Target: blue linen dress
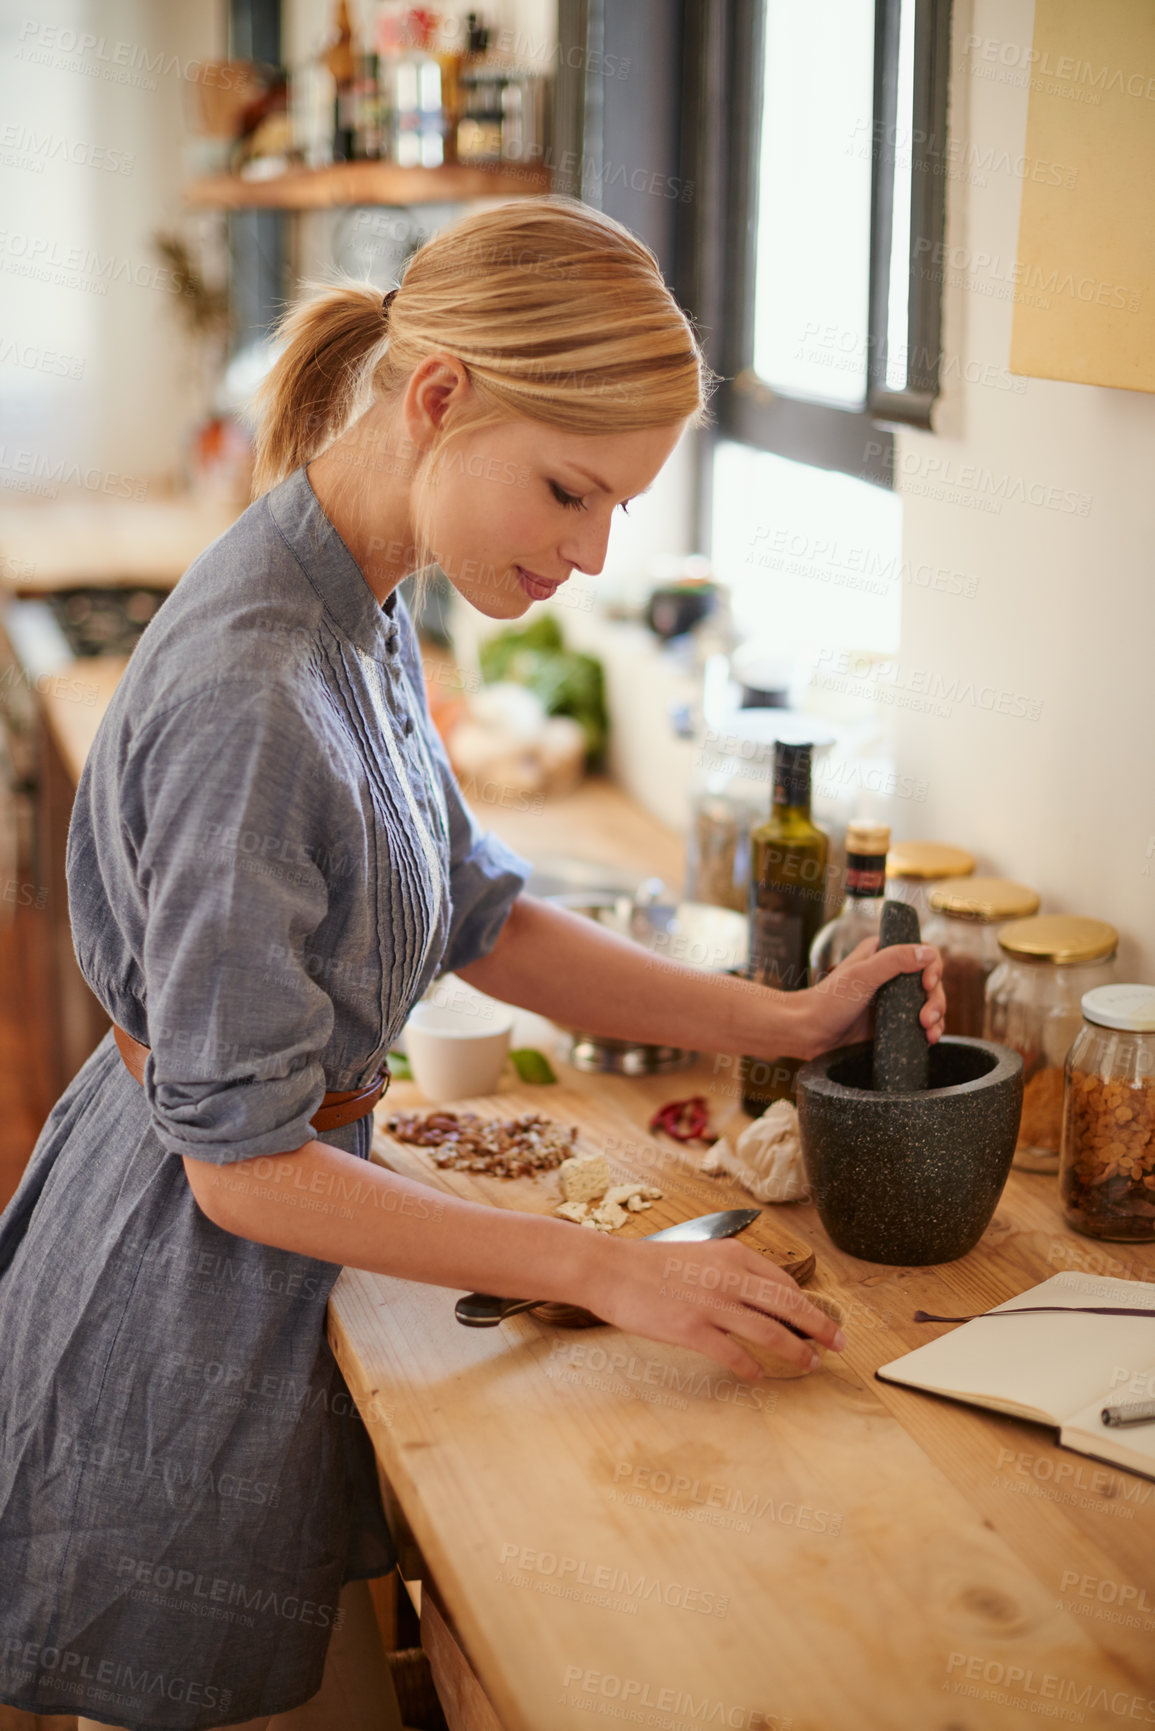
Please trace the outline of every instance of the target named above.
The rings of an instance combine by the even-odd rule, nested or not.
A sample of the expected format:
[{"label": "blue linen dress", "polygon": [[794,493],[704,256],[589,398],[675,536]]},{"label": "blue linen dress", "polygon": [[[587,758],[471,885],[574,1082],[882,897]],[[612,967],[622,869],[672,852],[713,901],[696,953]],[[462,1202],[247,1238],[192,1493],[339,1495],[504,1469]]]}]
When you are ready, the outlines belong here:
[{"label": "blue linen dress", "polygon": [[[414,631],[399,597],[380,607],[300,470],[254,506],[195,562],[149,626],[104,717],[78,789],[67,851],[71,915],[80,967],[114,1022],[151,1048],[144,1088],[127,1073],[108,1034],[56,1104],[0,1228],[0,1700],[38,1714],[77,1713],[139,1731],[194,1731],[291,1709],[318,1691],[342,1583],[389,1572],[395,1561],[368,1437],[325,1338],[326,1303],[339,1266],[234,1237],[197,1209],[180,1156],[225,1164],[300,1147],[325,1089],[351,1089],[372,1078],[418,997],[439,973],[464,966],[490,950],[531,868],[471,820],[428,715]],[[367,1118],[321,1139],[365,1159],[372,1122]],[[273,1158],[255,1171],[287,1202]]]}]

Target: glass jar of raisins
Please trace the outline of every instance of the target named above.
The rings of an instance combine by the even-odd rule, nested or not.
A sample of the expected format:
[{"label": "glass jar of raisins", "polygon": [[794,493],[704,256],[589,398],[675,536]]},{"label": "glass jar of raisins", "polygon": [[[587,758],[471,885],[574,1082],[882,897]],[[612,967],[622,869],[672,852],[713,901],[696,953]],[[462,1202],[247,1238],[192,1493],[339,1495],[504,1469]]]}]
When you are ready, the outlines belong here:
[{"label": "glass jar of raisins", "polygon": [[1155,986],[1107,984],[1086,993],[1082,999],[1083,1025],[1066,1059],[1060,1161],[1060,1190],[1066,1220],[1077,1230],[1095,1238],[1118,1241],[1155,1240]]}]

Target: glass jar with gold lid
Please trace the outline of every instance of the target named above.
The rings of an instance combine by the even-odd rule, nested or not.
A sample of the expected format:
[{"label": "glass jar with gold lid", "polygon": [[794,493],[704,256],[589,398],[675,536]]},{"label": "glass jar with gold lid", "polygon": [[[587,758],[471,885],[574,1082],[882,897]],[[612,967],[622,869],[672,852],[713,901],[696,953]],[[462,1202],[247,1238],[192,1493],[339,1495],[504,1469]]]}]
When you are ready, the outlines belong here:
[{"label": "glass jar with gold lid", "polygon": [[943,984],[947,999],[944,1032],[949,1035],[983,1037],[985,983],[1002,959],[997,940],[1000,928],[1008,922],[1037,912],[1040,898],[1035,890],[1007,879],[992,877],[969,877],[956,882],[941,884],[929,892],[932,917],[923,930],[924,940],[939,947],[943,957]]},{"label": "glass jar with gold lid", "polygon": [[918,912],[921,925],[931,916],[929,892],[940,883],[970,876],[974,870],[974,856],[961,847],[930,841],[898,841],[892,843],[887,856],[886,873],[886,894],[888,898],[909,902]]},{"label": "glass jar with gold lid", "polygon": [[1058,1171],[1063,1092],[1063,1067],[1066,1055],[1083,1024],[1081,1004],[1085,993],[1112,981],[1118,936],[1114,927],[1100,920],[1064,914],[1020,919],[1003,927],[997,937],[1002,960],[986,983],[984,1037],[1015,1049],[1023,1059],[1024,1095],[1019,1134],[1013,1164],[1020,1169],[1054,1173]]},{"label": "glass jar with gold lid", "polygon": [[1082,1000],[1083,1024],[1066,1058],[1060,1161],[1060,1192],[1066,1221],[1078,1231],[1099,1239],[1130,1242],[1155,1240],[1155,987],[1133,984],[1113,984],[1087,991]]}]

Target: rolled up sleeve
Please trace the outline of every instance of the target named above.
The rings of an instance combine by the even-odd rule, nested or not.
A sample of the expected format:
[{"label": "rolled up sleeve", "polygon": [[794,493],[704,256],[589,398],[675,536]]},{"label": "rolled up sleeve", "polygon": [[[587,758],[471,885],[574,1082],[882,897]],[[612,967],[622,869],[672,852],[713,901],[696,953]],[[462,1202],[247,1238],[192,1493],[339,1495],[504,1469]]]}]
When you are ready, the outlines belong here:
[{"label": "rolled up sleeve", "polygon": [[145,1084],[159,1140],[173,1154],[221,1164],[294,1149],[314,1136],[309,1122],[326,1089],[322,1057],[335,1023],[332,1001],[306,968],[311,938],[326,916],[329,895],[323,865],[324,762],[298,706],[284,691],[255,681],[188,699],[154,722],[139,745],[143,829],[138,842],[138,879],[148,905],[143,960],[150,1053]]}]

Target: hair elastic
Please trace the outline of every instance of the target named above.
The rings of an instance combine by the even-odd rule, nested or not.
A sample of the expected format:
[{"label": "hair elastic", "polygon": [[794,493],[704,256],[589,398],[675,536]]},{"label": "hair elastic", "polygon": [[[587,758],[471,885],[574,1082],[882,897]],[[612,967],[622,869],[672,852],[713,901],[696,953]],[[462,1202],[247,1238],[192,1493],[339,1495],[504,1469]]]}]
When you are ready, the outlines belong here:
[{"label": "hair elastic", "polygon": [[399,290],[395,287],[385,295],[382,302],[382,314],[385,319],[388,319],[391,306]]}]

